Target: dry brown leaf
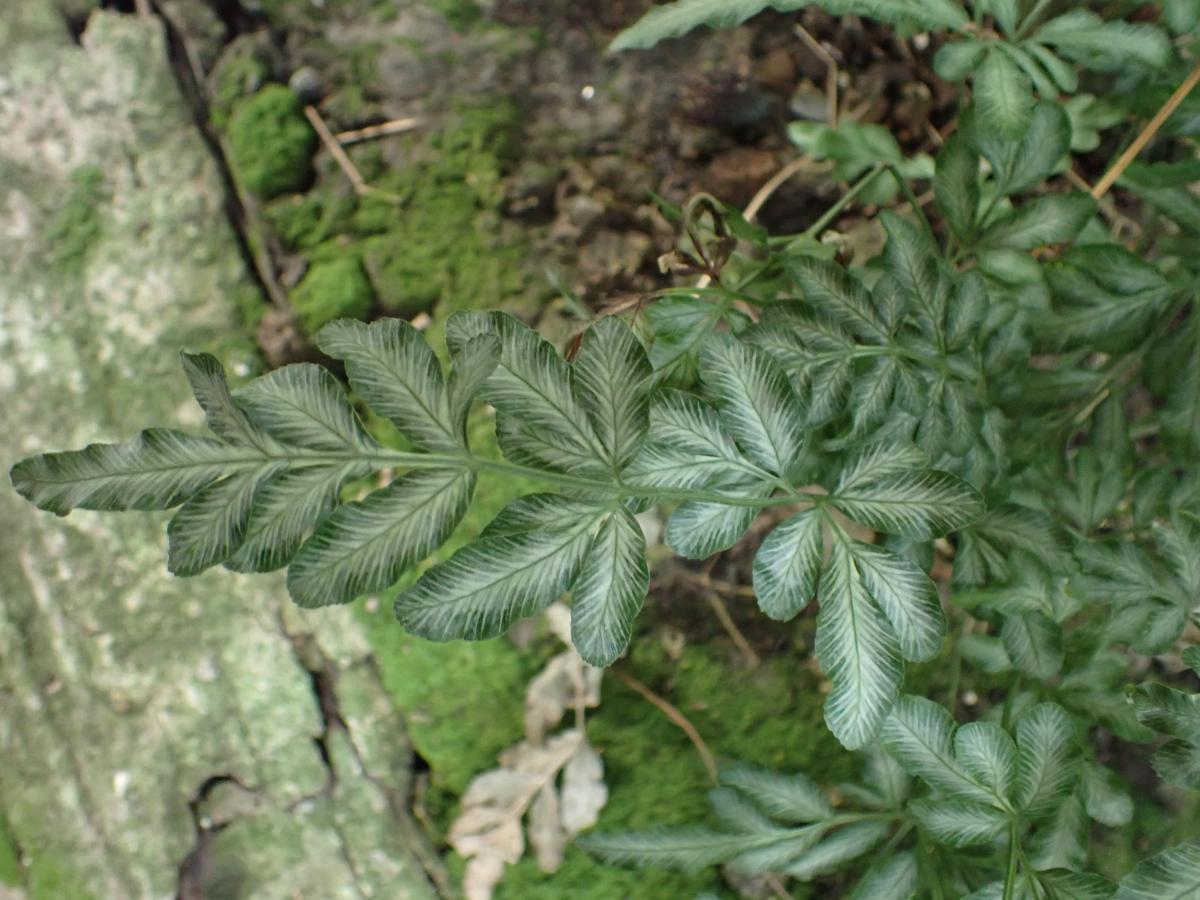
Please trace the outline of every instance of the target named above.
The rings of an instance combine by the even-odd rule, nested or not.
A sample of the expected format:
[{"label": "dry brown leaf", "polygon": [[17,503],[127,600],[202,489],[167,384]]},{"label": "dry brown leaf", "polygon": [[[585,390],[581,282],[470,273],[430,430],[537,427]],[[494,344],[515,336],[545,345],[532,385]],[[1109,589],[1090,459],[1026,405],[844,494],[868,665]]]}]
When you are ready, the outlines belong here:
[{"label": "dry brown leaf", "polygon": [[552,781],[544,785],[536,796],[530,809],[527,827],[529,840],[539,867],[544,872],[551,873],[557,871],[563,860],[567,838],[560,815],[559,796]]},{"label": "dry brown leaf", "polygon": [[603,779],[604,767],[599,753],[584,740],[579,745],[575,753],[566,764],[563,770],[560,809],[562,827],[569,837],[595,824],[608,796],[608,791]]},{"label": "dry brown leaf", "polygon": [[528,686],[525,701],[525,729],[527,739],[504,750],[499,757],[500,767],[474,777],[463,796],[461,813],[449,829],[448,843],[468,861],[463,886],[466,900],[489,900],[507,865],[515,864],[524,853],[526,835],[542,871],[553,872],[562,864],[567,842],[579,831],[594,824],[608,797],[603,778],[603,763],[579,726],[548,737],[569,709],[577,711],[577,724],[582,726],[582,709],[599,705],[602,671],[586,665],[570,643],[570,610],[559,602],[546,611],[549,627],[569,648],[551,659]]},{"label": "dry brown leaf", "polygon": [[566,712],[574,707],[580,697],[585,707],[593,708],[599,705],[602,670],[586,665],[576,651],[572,648],[552,658],[542,671],[532,679],[527,689],[525,700],[525,731],[527,740],[539,744],[551,730],[558,726]]}]

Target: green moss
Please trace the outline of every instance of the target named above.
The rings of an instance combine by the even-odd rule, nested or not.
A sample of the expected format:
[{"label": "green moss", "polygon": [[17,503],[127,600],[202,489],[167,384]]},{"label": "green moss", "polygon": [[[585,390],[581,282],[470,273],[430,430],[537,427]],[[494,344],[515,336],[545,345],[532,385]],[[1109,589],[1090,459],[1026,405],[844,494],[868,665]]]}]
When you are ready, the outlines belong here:
[{"label": "green moss", "polygon": [[82,268],[89,252],[101,235],[103,228],[102,208],[111,198],[103,170],[96,166],[89,165],[80,167],[71,173],[69,191],[44,236],[44,241],[52,254],[58,268],[69,274],[77,274]]},{"label": "green moss", "polygon": [[353,196],[341,191],[316,189],[305,194],[293,194],[278,198],[265,206],[265,213],[268,223],[290,250],[310,250],[349,230],[356,204]]},{"label": "green moss", "polygon": [[23,876],[22,869],[16,848],[10,839],[11,831],[4,815],[0,812],[0,884],[17,885],[21,883]]},{"label": "green moss", "polygon": [[291,292],[290,301],[305,333],[312,336],[330,321],[339,318],[366,318],[373,307],[374,293],[358,259],[350,256],[337,256],[331,259],[314,262],[298,286]]},{"label": "green moss", "polygon": [[312,160],[318,138],[303,116],[299,99],[286,86],[273,84],[236,103],[227,132],[231,161],[237,174],[250,190],[264,199],[270,199],[288,192],[301,190],[312,180]]},{"label": "green moss", "polygon": [[428,0],[428,5],[440,13],[456,31],[465,32],[480,24],[484,17],[483,10],[474,0]]},{"label": "green moss", "polygon": [[213,75],[213,88],[209,108],[210,119],[216,128],[223,131],[228,126],[235,106],[242,99],[257,92],[270,78],[269,66],[258,54],[256,47],[249,40],[232,44],[229,50],[223,55]]}]

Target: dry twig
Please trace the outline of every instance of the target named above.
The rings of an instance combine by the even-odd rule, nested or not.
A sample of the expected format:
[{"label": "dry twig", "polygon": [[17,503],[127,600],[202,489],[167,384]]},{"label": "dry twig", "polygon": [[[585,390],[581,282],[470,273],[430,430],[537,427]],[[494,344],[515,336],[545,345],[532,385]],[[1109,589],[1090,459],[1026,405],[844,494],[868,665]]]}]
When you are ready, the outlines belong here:
[{"label": "dry twig", "polygon": [[1200,61],[1189,74],[1095,186],[1090,190],[1094,199],[1099,200],[1104,196],[1124,171],[1140,153],[1170,116],[1179,106],[1200,81]]},{"label": "dry twig", "polygon": [[322,142],[331,154],[358,194],[363,195],[373,192],[373,188],[368,185],[327,125],[316,108],[311,105],[306,105],[304,111],[306,117],[318,135]]},{"label": "dry twig", "polygon": [[806,47],[818,57],[826,67],[826,121],[830,128],[837,127],[838,117],[838,86],[839,70],[837,62],[833,55],[800,24],[795,24],[795,33]]},{"label": "dry twig", "polygon": [[718,779],[718,770],[713,755],[698,732],[688,719],[672,704],[654,692],[644,684],[632,676],[618,668],[611,668],[607,671],[621,681],[661,711],[678,727],[682,730],[695,747],[714,782]]},{"label": "dry twig", "polygon": [[419,119],[414,117],[406,117],[357,129],[340,132],[333,136],[337,143],[343,146],[405,132],[417,128],[421,123]]},{"label": "dry twig", "polygon": [[717,593],[710,591],[705,593],[705,598],[707,602],[725,631],[743,656],[749,668],[757,668],[761,663],[761,659],[751,646],[730,615],[723,601]]}]

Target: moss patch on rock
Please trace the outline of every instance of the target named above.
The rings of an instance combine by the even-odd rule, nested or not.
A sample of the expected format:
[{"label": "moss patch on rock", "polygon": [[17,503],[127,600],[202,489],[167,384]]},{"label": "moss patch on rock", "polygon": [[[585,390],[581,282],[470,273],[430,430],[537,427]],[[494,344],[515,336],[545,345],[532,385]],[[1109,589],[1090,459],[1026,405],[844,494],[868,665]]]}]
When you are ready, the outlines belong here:
[{"label": "moss patch on rock", "polygon": [[304,332],[312,337],[327,323],[338,318],[366,319],[373,306],[374,296],[371,286],[358,260],[351,256],[342,256],[314,262],[297,287],[291,292],[290,299]]},{"label": "moss patch on rock", "polygon": [[379,193],[357,198],[338,172],[332,172],[307,194],[279,197],[265,206],[267,221],[291,251],[304,254],[311,262],[345,256],[361,260],[383,313],[408,318],[431,310],[439,324],[457,309],[502,307],[530,312],[550,292],[531,271],[529,239],[519,227],[499,215],[504,198],[503,179],[516,156],[521,112],[509,98],[493,98],[458,103],[448,125],[434,134],[406,138],[411,164],[388,169],[373,146],[355,150],[355,162]]},{"label": "moss patch on rock", "polygon": [[69,274],[76,274],[82,269],[90,249],[101,237],[103,226],[102,210],[111,197],[102,168],[94,165],[84,165],[71,172],[69,191],[43,237],[43,242],[50,250],[59,269]]},{"label": "moss patch on rock", "polygon": [[238,176],[248,189],[264,199],[271,199],[285,193],[302,190],[310,183],[313,174],[312,159],[316,149],[317,137],[303,115],[300,100],[284,85],[272,84],[235,104],[228,126],[227,133],[231,161]]}]

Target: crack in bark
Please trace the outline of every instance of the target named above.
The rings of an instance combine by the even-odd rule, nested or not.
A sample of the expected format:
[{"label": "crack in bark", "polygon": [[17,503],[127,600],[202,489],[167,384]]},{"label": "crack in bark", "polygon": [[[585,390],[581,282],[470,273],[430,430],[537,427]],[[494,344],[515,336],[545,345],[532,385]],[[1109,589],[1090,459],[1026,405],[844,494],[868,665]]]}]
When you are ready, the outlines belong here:
[{"label": "crack in bark", "polygon": [[[372,774],[356,738],[341,710],[336,688],[339,673],[335,662],[328,658],[310,633],[292,634],[280,615],[279,626],[292,645],[298,664],[308,672],[324,725],[324,731],[317,741],[330,774],[330,790],[336,785],[337,772],[329,756],[328,739],[335,729],[345,734],[349,746],[363,778],[385,798],[404,846],[414,857],[437,892],[444,897],[457,897],[457,892],[441,859],[432,846],[430,837],[416,822],[411,812],[412,788],[417,774],[416,755],[410,753],[410,788],[402,790]],[[354,664],[368,668],[373,682],[382,694],[386,692],[374,657],[367,656]],[[399,717],[399,710],[392,710]]]}]

